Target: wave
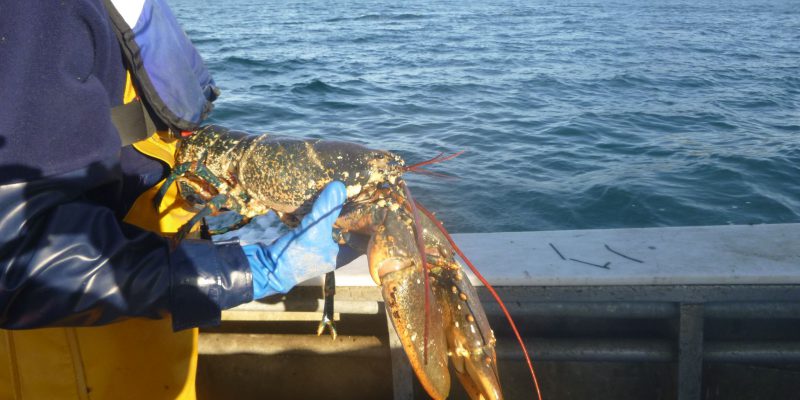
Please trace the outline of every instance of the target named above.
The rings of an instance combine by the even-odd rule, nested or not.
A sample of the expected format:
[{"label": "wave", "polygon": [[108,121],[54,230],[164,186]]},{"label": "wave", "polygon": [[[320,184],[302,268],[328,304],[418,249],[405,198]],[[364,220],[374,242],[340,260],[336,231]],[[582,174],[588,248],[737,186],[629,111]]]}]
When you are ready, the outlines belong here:
[{"label": "wave", "polygon": [[252,58],[237,56],[229,56],[224,59],[224,62],[228,65],[238,65],[247,67],[252,66],[262,66],[263,62]]},{"label": "wave", "polygon": [[295,94],[307,95],[322,94],[333,94],[354,96],[363,94],[359,90],[347,89],[330,84],[327,83],[319,79],[314,79],[308,82],[292,85],[291,92]]},{"label": "wave", "polygon": [[298,58],[276,61],[269,61],[258,58],[234,55],[226,57],[221,61],[210,62],[215,66],[219,66],[222,70],[236,69],[240,68],[255,75],[284,73],[297,70],[301,70],[309,68],[309,64],[315,64],[319,62],[315,59],[306,59]]},{"label": "wave", "polygon": [[407,13],[402,13],[398,14],[369,14],[352,17],[336,17],[322,21],[328,23],[350,21],[393,21],[416,20],[428,18],[426,15]]}]

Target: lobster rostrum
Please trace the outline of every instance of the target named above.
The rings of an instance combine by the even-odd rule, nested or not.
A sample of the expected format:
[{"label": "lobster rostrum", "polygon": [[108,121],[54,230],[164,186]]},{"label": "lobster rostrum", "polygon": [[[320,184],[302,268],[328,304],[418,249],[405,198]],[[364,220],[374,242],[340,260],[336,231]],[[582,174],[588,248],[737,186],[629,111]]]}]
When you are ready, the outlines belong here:
[{"label": "lobster rostrum", "polygon": [[[178,240],[204,217],[224,208],[242,215],[242,220],[231,229],[272,210],[289,226],[295,226],[310,209],[317,196],[326,185],[335,180],[343,182],[347,189],[347,199],[335,224],[335,237],[346,244],[354,233],[369,237],[366,250],[371,277],[381,287],[387,310],[416,375],[429,395],[436,399],[446,398],[450,388],[449,363],[472,399],[498,399],[503,398],[498,375],[495,338],[475,290],[456,259],[457,254],[473,268],[432,213],[414,201],[402,177],[407,171],[419,171],[423,165],[449,158],[440,157],[407,167],[402,158],[389,152],[374,150],[352,143],[247,134],[212,125],[205,127],[179,142],[176,158],[177,164],[155,201],[159,202],[169,185],[176,181],[183,198],[202,210],[177,233]],[[537,392],[536,377],[528,359]],[[500,300],[484,280],[496,300]]]}]

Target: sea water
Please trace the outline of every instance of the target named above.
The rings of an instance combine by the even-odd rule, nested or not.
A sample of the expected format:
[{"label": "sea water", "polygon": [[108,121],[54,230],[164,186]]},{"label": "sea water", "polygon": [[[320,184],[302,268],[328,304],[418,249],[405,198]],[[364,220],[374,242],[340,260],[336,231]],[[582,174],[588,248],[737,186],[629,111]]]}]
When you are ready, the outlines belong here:
[{"label": "sea water", "polygon": [[413,164],[441,153],[465,152],[462,156],[431,168],[456,178],[408,175],[412,192],[455,232],[482,232],[633,227],[800,222],[800,1],[657,1],[620,0],[548,1],[539,0],[371,1],[168,0],[223,91],[210,121],[245,131],[351,141],[399,153]]}]

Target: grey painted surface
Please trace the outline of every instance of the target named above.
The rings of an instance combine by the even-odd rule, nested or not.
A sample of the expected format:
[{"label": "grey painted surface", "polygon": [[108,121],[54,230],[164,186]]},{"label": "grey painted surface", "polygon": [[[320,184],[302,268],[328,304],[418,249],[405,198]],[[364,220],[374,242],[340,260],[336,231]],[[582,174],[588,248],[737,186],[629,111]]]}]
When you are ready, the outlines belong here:
[{"label": "grey painted surface", "polygon": [[[774,224],[770,225],[745,225],[558,231],[463,234],[453,235],[456,242],[490,282],[497,286],[653,285],[740,284],[800,284],[800,224]],[[374,284],[367,271],[366,257],[362,256],[337,271],[337,285],[342,286],[370,286]],[[637,262],[609,251],[606,246],[617,252],[643,262]],[[306,285],[321,285],[321,278],[304,283]],[[582,263],[582,261],[602,266],[609,262],[607,269]],[[566,258],[562,259],[551,244]],[[472,277],[475,284],[480,284]]]}]

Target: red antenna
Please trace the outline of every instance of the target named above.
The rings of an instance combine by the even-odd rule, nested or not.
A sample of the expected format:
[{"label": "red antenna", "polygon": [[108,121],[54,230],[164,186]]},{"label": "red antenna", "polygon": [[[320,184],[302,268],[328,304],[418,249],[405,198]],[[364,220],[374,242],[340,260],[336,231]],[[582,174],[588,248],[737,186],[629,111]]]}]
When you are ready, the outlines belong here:
[{"label": "red antenna", "polygon": [[447,176],[449,175],[440,174],[427,170],[421,167],[433,164],[444,162],[454,158],[464,153],[464,151],[461,151],[447,156],[446,157],[442,151],[436,156],[428,160],[408,166],[404,167],[405,171],[421,173],[435,175],[440,175]]}]

